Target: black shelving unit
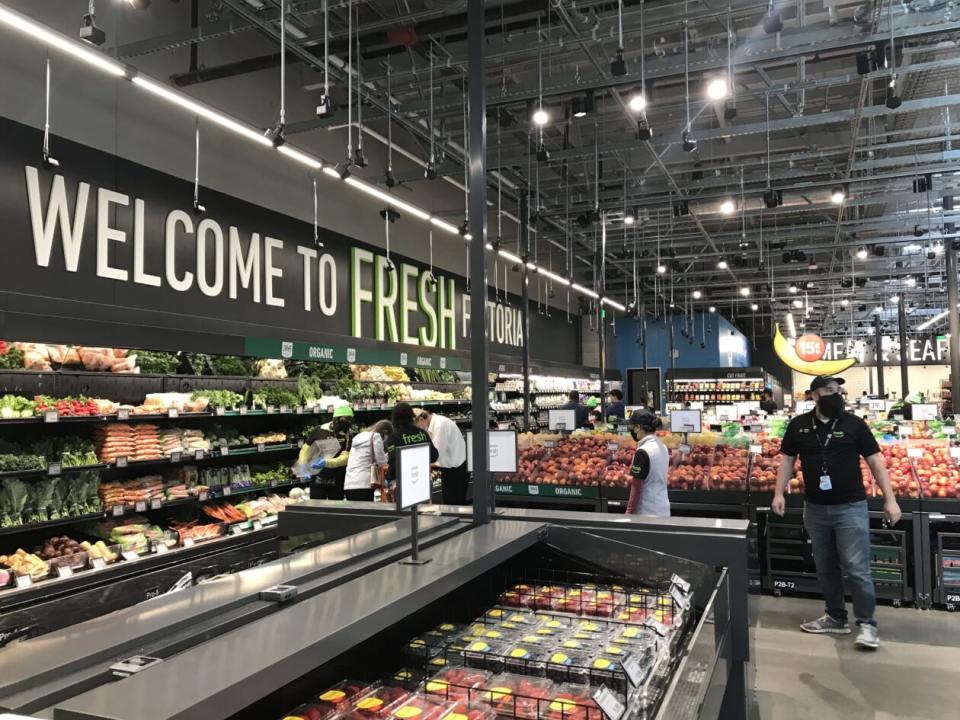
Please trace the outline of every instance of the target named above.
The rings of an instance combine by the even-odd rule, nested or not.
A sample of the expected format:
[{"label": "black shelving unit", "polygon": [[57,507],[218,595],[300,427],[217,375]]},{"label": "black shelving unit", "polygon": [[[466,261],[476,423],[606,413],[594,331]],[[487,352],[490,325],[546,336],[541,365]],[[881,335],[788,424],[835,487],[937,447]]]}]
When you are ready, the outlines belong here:
[{"label": "black shelving unit", "polygon": [[942,606],[951,611],[957,610],[960,606],[960,532],[941,532],[936,535],[937,541],[934,561],[936,574],[936,584],[934,588],[934,603]]}]

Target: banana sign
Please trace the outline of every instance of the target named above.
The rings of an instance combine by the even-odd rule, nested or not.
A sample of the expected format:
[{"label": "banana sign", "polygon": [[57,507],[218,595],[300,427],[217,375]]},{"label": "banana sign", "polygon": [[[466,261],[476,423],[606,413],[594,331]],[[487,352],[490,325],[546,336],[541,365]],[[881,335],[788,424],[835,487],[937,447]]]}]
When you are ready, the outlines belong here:
[{"label": "banana sign", "polygon": [[826,350],[826,343],[818,335],[806,334],[797,339],[794,346],[782,335],[777,324],[774,340],[774,349],[779,358],[792,369],[798,372],[814,376],[832,376],[840,373],[850,368],[858,361],[854,358],[849,358],[837,360],[822,360],[823,356]]}]

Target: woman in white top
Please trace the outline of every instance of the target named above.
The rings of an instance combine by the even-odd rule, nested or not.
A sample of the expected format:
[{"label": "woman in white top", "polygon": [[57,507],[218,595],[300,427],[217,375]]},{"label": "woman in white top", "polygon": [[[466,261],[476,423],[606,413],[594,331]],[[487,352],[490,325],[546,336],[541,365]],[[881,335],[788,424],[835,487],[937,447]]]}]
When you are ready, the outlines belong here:
[{"label": "woman in white top", "polygon": [[347,465],[344,486],[345,499],[353,501],[374,501],[374,490],[372,486],[371,468],[388,463],[384,440],[393,433],[393,424],[387,420],[381,420],[370,428],[354,436],[352,440],[351,450]]}]

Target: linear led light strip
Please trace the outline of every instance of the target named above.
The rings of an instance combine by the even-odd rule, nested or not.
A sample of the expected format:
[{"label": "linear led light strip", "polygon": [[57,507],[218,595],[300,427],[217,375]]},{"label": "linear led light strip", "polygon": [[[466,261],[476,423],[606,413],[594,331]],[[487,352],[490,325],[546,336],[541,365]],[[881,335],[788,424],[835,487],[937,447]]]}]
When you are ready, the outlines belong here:
[{"label": "linear led light strip", "polygon": [[[45,26],[20,13],[0,4],[0,22],[37,40],[118,78],[126,78],[139,87],[264,147],[271,147],[273,143],[258,130],[159,82],[75,40]],[[364,181],[354,177],[341,178],[336,169],[307,153],[283,143],[278,149],[280,153],[314,170],[320,171],[392,206],[430,223],[452,235],[460,236],[460,229],[451,223],[434,216],[411,204],[397,198]],[[588,297],[599,298],[597,293],[561,277],[528,261],[527,269],[541,274]],[[602,303],[621,311],[627,309],[621,304],[604,296]],[[516,262],[523,262],[520,258],[500,249],[498,255]],[[493,250],[493,246],[487,242],[487,249]],[[464,239],[471,240],[469,232]]]},{"label": "linear led light strip", "polygon": [[926,321],[920,324],[917,328],[919,330],[924,330],[928,328],[937,322],[948,316],[950,311],[949,309],[940,313]]}]

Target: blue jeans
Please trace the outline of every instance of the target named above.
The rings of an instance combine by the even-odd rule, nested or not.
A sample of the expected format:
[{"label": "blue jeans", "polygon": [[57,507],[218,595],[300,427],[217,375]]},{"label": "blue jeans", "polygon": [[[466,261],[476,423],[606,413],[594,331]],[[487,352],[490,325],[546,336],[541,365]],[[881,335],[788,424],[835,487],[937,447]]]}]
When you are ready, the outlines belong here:
[{"label": "blue jeans", "polygon": [[876,602],[875,589],[871,569],[871,547],[867,504],[865,500],[851,503],[832,505],[818,505],[807,501],[804,508],[804,525],[810,538],[819,582],[825,601],[826,612],[834,621],[847,622],[847,611],[844,598],[844,575],[851,586],[855,619],[858,624],[876,624],[874,616]]}]

